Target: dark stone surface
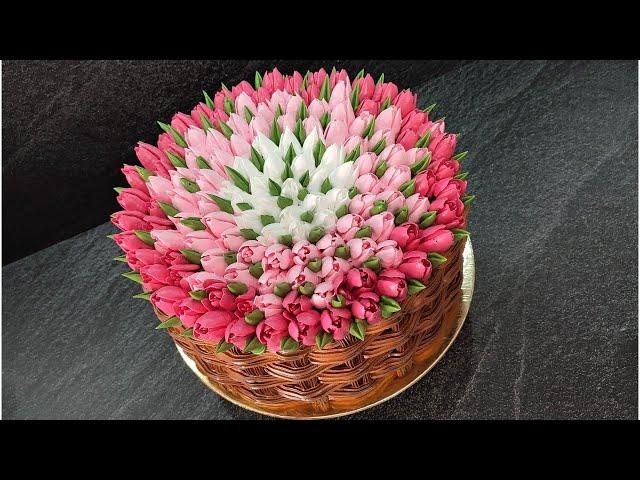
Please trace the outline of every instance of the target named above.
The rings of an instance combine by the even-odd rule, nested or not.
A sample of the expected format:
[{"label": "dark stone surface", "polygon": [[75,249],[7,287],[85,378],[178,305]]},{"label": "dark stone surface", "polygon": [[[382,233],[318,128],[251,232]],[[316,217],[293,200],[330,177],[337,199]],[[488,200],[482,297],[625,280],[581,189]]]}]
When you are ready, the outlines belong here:
[{"label": "dark stone surface", "polygon": [[[153,144],[161,132],[155,120],[168,121],[176,111],[190,112],[195,103],[203,100],[201,90],[212,93],[224,82],[231,87],[244,79],[252,80],[256,70],[263,72],[276,66],[285,74],[295,70],[345,68],[353,75],[363,67],[377,76],[384,71],[387,77],[410,88],[461,63],[451,61],[419,62],[355,60],[317,60],[313,61],[271,60],[221,60],[209,61],[4,61],[2,70],[3,101],[3,204],[12,206],[4,211],[3,265],[104,222],[117,207],[112,187],[125,181],[118,169],[125,163],[137,163],[133,148],[139,139]],[[30,228],[11,228],[19,223]]]},{"label": "dark stone surface", "polygon": [[[448,128],[461,133],[460,147],[471,151],[466,163],[471,173],[471,189],[478,197],[470,221],[477,268],[476,289],[468,319],[457,341],[439,364],[420,382],[393,400],[349,418],[359,419],[492,418],[602,419],[637,418],[638,379],[637,108],[637,64],[633,62],[483,62],[465,65],[432,79],[418,89],[422,102],[439,102],[437,115],[447,115]],[[109,260],[118,253],[117,247],[104,237],[115,230],[107,223],[3,268],[3,418],[263,418],[229,404],[204,387],[182,362],[168,336],[153,329],[156,322],[147,302],[130,298],[137,286],[118,275],[124,268]]]}]

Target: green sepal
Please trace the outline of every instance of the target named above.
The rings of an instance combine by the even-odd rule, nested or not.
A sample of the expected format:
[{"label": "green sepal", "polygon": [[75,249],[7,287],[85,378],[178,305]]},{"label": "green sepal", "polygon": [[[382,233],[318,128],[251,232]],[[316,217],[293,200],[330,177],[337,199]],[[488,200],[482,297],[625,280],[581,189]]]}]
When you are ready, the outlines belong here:
[{"label": "green sepal", "polygon": [[187,166],[183,159],[181,157],[174,153],[169,150],[165,150],[165,153],[170,161],[176,168],[180,167],[182,168],[186,168]]},{"label": "green sepal", "polygon": [[387,160],[383,160],[378,163],[378,164],[374,172],[377,177],[381,178],[387,170],[388,169],[388,165],[386,161]]},{"label": "green sepal", "polygon": [[300,216],[300,220],[307,223],[311,223],[313,221],[314,217],[314,213],[311,211],[304,211]]},{"label": "green sepal", "polygon": [[259,324],[264,318],[265,317],[263,312],[257,309],[249,313],[250,314],[245,315],[244,319],[247,324],[254,326]]},{"label": "green sepal", "polygon": [[406,184],[401,185],[399,189],[402,194],[407,198],[414,194],[415,192],[415,183],[416,183],[415,179],[413,179],[408,182],[404,183]]},{"label": "green sepal", "polygon": [[307,281],[298,287],[298,292],[303,295],[307,296],[311,296],[314,292],[316,287],[314,283],[309,281]]},{"label": "green sepal", "polygon": [[281,192],[281,186],[273,180],[269,178],[268,183],[268,187],[269,193],[273,196],[280,196]]},{"label": "green sepal", "polygon": [[223,111],[229,115],[232,113],[235,113],[235,106],[232,99],[230,97],[226,96],[225,95],[223,102]]},{"label": "green sepal", "polygon": [[175,143],[181,147],[186,148],[188,146],[181,134],[170,125],[157,121],[158,125],[166,132],[171,134],[174,139]]},{"label": "green sepal", "polygon": [[285,282],[281,282],[274,285],[274,294],[278,296],[279,297],[284,298],[291,290],[291,286],[289,283]]},{"label": "green sepal", "polygon": [[180,210],[176,209],[173,205],[164,202],[158,201],[157,203],[162,210],[167,216],[171,216],[172,217],[178,214]]},{"label": "green sepal", "polygon": [[299,190],[297,197],[299,201],[303,201],[309,193],[307,189],[303,187],[303,188]]},{"label": "green sepal", "polygon": [[219,119],[218,122],[219,128],[222,134],[228,139],[230,139],[233,134],[233,130],[230,128],[228,124],[221,119]]},{"label": "green sepal", "polygon": [[180,219],[180,223],[190,228],[195,231],[201,231],[206,229],[206,226],[202,223],[200,219],[196,217],[189,217],[181,220]]},{"label": "green sepal", "polygon": [[354,112],[356,111],[359,105],[360,84],[358,83],[352,91],[350,97],[350,102]]},{"label": "green sepal", "polygon": [[201,265],[201,254],[198,252],[194,250],[186,249],[181,249],[183,250],[179,250],[185,257],[189,262],[194,264]]},{"label": "green sepal", "polygon": [[381,270],[381,262],[380,258],[376,256],[372,256],[363,263],[363,267],[368,268],[372,270],[377,273]]},{"label": "green sepal", "polygon": [[355,161],[360,155],[360,145],[356,145],[347,156],[344,162],[347,163],[345,162]]},{"label": "green sepal", "polygon": [[348,213],[348,208],[346,204],[342,204],[336,211],[335,214],[338,219],[342,217]]},{"label": "green sepal", "polygon": [[143,167],[136,165],[134,167],[144,182],[148,182],[149,181],[149,177],[153,175],[153,172],[150,171]]},{"label": "green sepal", "polygon": [[434,211],[429,211],[422,214],[418,221],[419,227],[422,229],[428,228],[430,226],[435,222],[436,216],[436,212]]},{"label": "green sepal", "polygon": [[468,155],[468,151],[464,151],[453,156],[452,159],[460,162],[461,161]]},{"label": "green sepal", "polygon": [[467,206],[471,204],[474,200],[475,199],[475,195],[466,195],[462,197],[461,198],[461,199],[464,205]]},{"label": "green sepal", "polygon": [[203,90],[203,94],[205,99],[205,103],[211,110],[215,110],[215,105],[213,101],[210,97],[207,92]]},{"label": "green sepal", "polygon": [[270,138],[276,146],[280,144],[281,134],[280,128],[277,122],[277,118],[275,117],[274,117],[271,128],[270,137]]},{"label": "green sepal", "polygon": [[363,78],[365,74],[365,70],[363,69],[361,69],[354,78],[354,82],[355,84],[355,80],[360,79],[358,78]]},{"label": "green sepal", "polygon": [[193,338],[193,328],[188,328],[181,333],[180,336],[187,338]]},{"label": "green sepal", "polygon": [[426,113],[430,113],[437,105],[437,103],[432,103],[432,104],[423,109],[422,111]]},{"label": "green sepal", "polygon": [[308,241],[315,244],[318,241],[325,235],[325,231],[323,227],[319,226],[315,226],[317,227],[312,228],[308,235]]},{"label": "green sepal", "polygon": [[454,179],[463,180],[464,180],[468,177],[469,173],[468,171],[456,175],[455,177],[454,175]]},{"label": "green sepal", "polygon": [[251,190],[249,180],[236,170],[229,166],[225,166],[225,169],[229,177],[236,186],[245,192],[251,194]]},{"label": "green sepal", "polygon": [[382,73],[377,81],[377,83],[375,84],[379,85],[383,83],[385,78],[385,77],[384,73]]},{"label": "green sepal", "polygon": [[321,270],[322,266],[322,261],[320,258],[316,258],[308,262],[307,266],[312,272],[317,273]]},{"label": "green sepal", "polygon": [[241,231],[240,232],[243,237],[247,240],[256,240],[259,234],[252,229],[244,228],[239,230]]},{"label": "green sepal", "polygon": [[469,232],[463,229],[453,229],[451,230],[454,235],[454,241],[457,242],[461,240],[462,238],[467,237],[469,236]]},{"label": "green sepal", "polygon": [[355,319],[351,324],[349,329],[349,333],[360,340],[364,340],[366,332],[368,325],[364,320],[360,319]]},{"label": "green sepal", "polygon": [[419,173],[427,168],[430,163],[431,159],[431,152],[429,152],[421,159],[416,161],[410,168],[412,176],[416,176]]},{"label": "green sepal", "polygon": [[329,102],[331,93],[330,90],[329,75],[326,75],[322,84],[318,98],[321,100],[323,99],[328,102]]},{"label": "green sepal", "polygon": [[142,230],[134,230],[135,235],[142,241],[146,244],[150,246],[154,245],[155,241],[151,236],[149,232]]},{"label": "green sepal", "polygon": [[344,296],[340,294],[338,294],[331,299],[331,305],[335,308],[341,308],[345,306],[346,302],[346,300]]},{"label": "green sepal", "polygon": [[427,147],[430,141],[431,135],[431,130],[429,130],[415,143],[415,148],[422,148]]},{"label": "green sepal", "polygon": [[406,222],[408,218],[408,207],[405,205],[397,210],[394,215],[394,225],[398,226]]},{"label": "green sepal", "polygon": [[290,247],[294,246],[293,245],[293,239],[291,234],[285,234],[280,236],[279,236],[278,240],[280,244]]},{"label": "green sepal", "polygon": [[315,336],[316,344],[319,349],[323,349],[325,346],[333,341],[333,335],[330,333],[322,331]]},{"label": "green sepal", "polygon": [[143,299],[149,301],[150,301],[150,297],[152,293],[153,292],[143,292],[133,296],[133,298],[139,299]]},{"label": "green sepal", "polygon": [[359,238],[370,237],[372,232],[372,230],[371,226],[367,225],[366,226],[359,229],[355,234],[355,238]]},{"label": "green sepal", "polygon": [[233,348],[234,345],[230,343],[224,341],[224,339],[221,339],[216,348],[216,353],[221,353],[225,352],[230,349]]},{"label": "green sepal", "polygon": [[306,132],[305,130],[301,119],[298,119],[295,126],[294,130],[294,134],[302,146],[306,138]]},{"label": "green sepal", "polygon": [[254,208],[253,207],[251,204],[244,202],[241,202],[236,204],[236,206],[242,211],[250,210]]},{"label": "green sepal", "polygon": [[371,216],[373,216],[383,212],[387,210],[388,206],[386,201],[384,200],[376,200],[373,205],[369,212]]},{"label": "green sepal", "polygon": [[265,345],[261,344],[255,335],[249,340],[248,340],[243,350],[244,353],[250,353],[259,354],[265,352]]},{"label": "green sepal", "polygon": [[359,193],[357,188],[354,186],[349,189],[348,194],[349,198],[352,199]]},{"label": "green sepal", "polygon": [[182,323],[180,319],[176,316],[173,316],[156,326],[155,329],[164,329],[172,327],[177,327],[182,325]]},{"label": "green sepal", "polygon": [[281,176],[281,179],[283,182],[289,178],[293,178],[293,172],[290,165],[285,162],[283,172]]},{"label": "green sepal", "polygon": [[384,149],[386,145],[386,141],[383,137],[374,145],[371,151],[377,155],[379,155]]},{"label": "green sepal", "polygon": [[274,111],[275,115],[276,118],[282,116],[284,112],[280,104],[278,103],[276,106],[275,113]]},{"label": "green sepal", "polygon": [[180,182],[184,189],[191,193],[195,193],[199,191],[200,189],[197,183],[191,181],[186,178],[182,178],[181,177]]},{"label": "green sepal", "polygon": [[204,157],[200,156],[196,156],[196,161],[198,168],[203,169],[212,169],[211,167]]},{"label": "green sepal", "polygon": [[414,295],[425,289],[426,287],[422,282],[416,279],[408,279],[407,282],[409,295]]},{"label": "green sepal", "polygon": [[237,295],[241,295],[247,292],[248,288],[245,283],[239,282],[231,282],[227,284],[227,286],[228,290],[233,294],[237,296]]},{"label": "green sepal", "polygon": [[283,209],[294,204],[293,200],[287,197],[281,196],[279,196],[277,200],[277,204],[279,208]]},{"label": "green sepal", "polygon": [[248,269],[250,274],[255,278],[260,278],[264,272],[261,262],[255,262]]},{"label": "green sepal", "polygon": [[207,292],[204,290],[198,290],[194,291],[190,291],[189,294],[192,299],[197,301],[201,301],[203,299],[207,296]]},{"label": "green sepal", "polygon": [[382,104],[381,103],[380,110],[381,112],[385,110],[390,106],[391,106],[391,98],[389,97],[387,97]]},{"label": "green sepal", "polygon": [[254,85],[256,90],[260,88],[262,85],[263,79],[261,75],[257,70],[254,77]]},{"label": "green sepal", "polygon": [[315,162],[315,166],[318,167],[321,161],[323,156],[326,151],[326,147],[322,141],[323,140],[318,140],[315,145],[313,151],[314,158]]},{"label": "green sepal", "polygon": [[142,281],[140,273],[133,271],[129,271],[131,272],[125,272],[121,274],[123,276],[137,283],[142,284]]},{"label": "green sepal", "polygon": [[230,265],[237,262],[237,252],[233,251],[229,251],[225,253],[224,252],[223,257],[224,258],[226,265]]},{"label": "green sepal", "polygon": [[394,299],[390,297],[382,295],[380,298],[380,302],[382,305],[386,305],[390,307],[395,309],[396,311],[400,311],[401,307],[399,303]]},{"label": "green sepal", "polygon": [[292,162],[296,155],[293,146],[293,144],[290,144],[288,148],[284,158],[283,159],[284,162],[290,166]]},{"label": "green sepal", "polygon": [[246,106],[245,105],[243,110],[245,121],[249,124],[254,116],[253,112]]},{"label": "green sepal", "polygon": [[266,214],[264,215],[260,215],[260,219],[263,226],[268,226],[266,225],[272,224],[276,222],[275,218],[271,215]]},{"label": "green sepal", "polygon": [[280,345],[282,353],[283,352],[288,353],[296,351],[299,347],[299,343],[289,336],[283,338]]},{"label": "green sepal", "polygon": [[433,252],[429,253],[428,254],[428,258],[432,265],[437,267],[443,264],[447,261],[447,258],[437,253]]},{"label": "green sepal", "polygon": [[333,188],[329,179],[330,178],[326,178],[323,182],[321,186],[321,193],[325,194],[330,190]]},{"label": "green sepal", "polygon": [[118,256],[115,256],[113,260],[124,263],[127,263],[126,255],[122,255]]},{"label": "green sepal", "polygon": [[341,245],[335,249],[334,256],[338,258],[347,259],[351,258],[350,257],[350,250],[349,246],[345,245]]},{"label": "green sepal", "polygon": [[320,121],[321,126],[323,129],[327,129],[326,128],[331,119],[331,116],[329,112],[326,112],[321,116]]},{"label": "green sepal", "polygon": [[225,199],[213,194],[208,194],[208,195],[216,204],[220,209],[222,211],[233,215],[234,211],[231,201]]},{"label": "green sepal", "polygon": [[361,135],[362,138],[366,137],[369,139],[371,138],[374,132],[375,121],[375,117],[370,121],[369,125],[366,126]]},{"label": "green sepal", "polygon": [[206,132],[210,129],[214,128],[213,125],[207,116],[202,113],[200,113],[200,118],[203,128],[204,131]]},{"label": "green sepal", "polygon": [[303,103],[302,101],[298,110],[298,119],[303,120],[307,118],[308,116],[308,111],[305,103],[303,100]]},{"label": "green sepal", "polygon": [[264,160],[261,154],[252,146],[251,149],[250,161],[253,163],[257,170],[258,169],[261,173],[263,170],[264,164]]}]

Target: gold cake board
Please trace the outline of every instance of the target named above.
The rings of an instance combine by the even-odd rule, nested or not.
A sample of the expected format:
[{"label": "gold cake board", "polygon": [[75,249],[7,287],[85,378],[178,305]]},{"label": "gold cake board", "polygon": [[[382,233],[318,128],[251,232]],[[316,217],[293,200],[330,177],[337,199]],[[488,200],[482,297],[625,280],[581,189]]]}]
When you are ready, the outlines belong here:
[{"label": "gold cake board", "polygon": [[202,382],[219,395],[232,403],[251,411],[273,417],[288,419],[321,419],[334,418],[359,412],[385,402],[406,390],[430,371],[445,354],[457,337],[465,321],[473,295],[475,279],[475,266],[473,250],[470,239],[467,239],[463,254],[463,277],[461,286],[462,297],[459,315],[445,322],[434,337],[430,345],[420,357],[415,358],[413,367],[401,377],[389,380],[384,388],[376,390],[373,395],[363,397],[357,402],[350,401],[343,406],[333,404],[328,411],[319,413],[304,405],[286,410],[271,408],[257,404],[237,395],[232,394],[209,379],[199,371],[194,361],[189,358],[177,344],[175,344],[183,360]]}]

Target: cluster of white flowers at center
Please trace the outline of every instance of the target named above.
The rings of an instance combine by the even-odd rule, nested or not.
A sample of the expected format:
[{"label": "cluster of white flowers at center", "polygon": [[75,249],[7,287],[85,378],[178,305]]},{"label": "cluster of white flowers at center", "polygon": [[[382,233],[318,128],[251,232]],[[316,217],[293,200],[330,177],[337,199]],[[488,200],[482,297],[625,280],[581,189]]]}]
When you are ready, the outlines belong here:
[{"label": "cluster of white flowers at center", "polygon": [[[236,156],[232,167],[249,181],[250,193],[240,188],[230,180],[225,180],[219,191],[220,196],[230,200],[233,206],[236,223],[240,229],[250,229],[258,234],[257,240],[264,245],[276,244],[282,235],[291,235],[293,242],[307,239],[310,232],[314,227],[321,227],[328,232],[334,227],[337,221],[336,211],[349,203],[349,191],[357,177],[357,171],[352,161],[345,163],[345,153],[342,145],[331,145],[319,156],[317,146],[321,137],[315,129],[306,137],[302,145],[288,127],[281,136],[279,146],[259,132],[251,145],[262,157],[263,167],[261,172],[249,158]],[[294,152],[291,159],[290,147]]]}]

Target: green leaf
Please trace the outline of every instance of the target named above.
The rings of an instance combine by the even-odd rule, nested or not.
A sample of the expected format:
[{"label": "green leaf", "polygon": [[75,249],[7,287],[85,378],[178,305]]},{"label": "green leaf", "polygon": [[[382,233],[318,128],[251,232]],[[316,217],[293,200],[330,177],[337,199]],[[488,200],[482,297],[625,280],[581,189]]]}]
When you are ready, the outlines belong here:
[{"label": "green leaf", "polygon": [[461,161],[468,155],[468,151],[464,151],[453,156],[452,159],[457,161]]},{"label": "green leaf", "polygon": [[354,78],[354,83],[357,79],[362,78],[363,78],[365,74],[365,70],[363,69],[362,68]]},{"label": "green leaf", "polygon": [[271,128],[270,138],[276,146],[280,144],[281,134],[280,128],[277,122],[277,118],[275,117],[274,117]]},{"label": "green leaf", "polygon": [[193,328],[189,328],[185,330],[184,330],[180,335],[187,338],[193,338]]},{"label": "green leaf", "polygon": [[206,132],[210,129],[214,128],[213,125],[207,116],[202,113],[200,113],[200,118],[203,128]]},{"label": "green leaf", "polygon": [[416,182],[414,178],[410,181],[405,183],[406,184],[401,185],[399,189],[402,194],[407,198],[414,194],[415,192],[415,184]]},{"label": "green leaf", "polygon": [[328,102],[330,99],[330,94],[331,94],[330,90],[329,75],[326,75],[323,82],[320,90],[319,99],[323,99]]},{"label": "green leaf", "polygon": [[356,160],[360,155],[360,145],[355,145],[357,146],[353,149],[351,151],[346,157],[344,162],[350,162]]},{"label": "green leaf", "polygon": [[289,247],[293,246],[293,242],[292,235],[290,234],[287,234],[279,236],[279,243],[286,246],[290,246]]},{"label": "green leaf", "polygon": [[428,166],[430,162],[431,158],[431,152],[429,152],[421,159],[416,161],[410,168],[412,176],[415,176],[420,172],[426,169]]},{"label": "green leaf", "polygon": [[415,148],[423,148],[428,146],[430,141],[431,135],[431,130],[429,130],[415,143]]},{"label": "green leaf", "polygon": [[312,272],[316,273],[320,271],[322,267],[322,261],[320,258],[316,258],[308,262],[307,266]]},{"label": "green leaf", "polygon": [[287,197],[279,196],[277,200],[277,204],[279,208],[283,209],[289,206],[293,205],[293,200]]},{"label": "green leaf", "polygon": [[322,238],[325,234],[324,228],[320,226],[316,226],[309,231],[308,238],[309,242],[314,243],[314,244]]},{"label": "green leaf", "polygon": [[334,254],[335,257],[345,259],[349,259],[350,257],[350,250],[349,246],[345,245],[341,245],[335,249]]},{"label": "green leaf", "polygon": [[247,240],[256,240],[259,234],[252,229],[242,228],[244,229],[240,229],[240,232],[243,237]]},{"label": "green leaf", "polygon": [[406,222],[408,218],[408,207],[405,205],[397,210],[394,215],[394,225],[398,226]]},{"label": "green leaf", "polygon": [[354,186],[350,188],[348,192],[349,198],[352,199],[359,193],[357,188]]},{"label": "green leaf", "polygon": [[177,327],[182,325],[182,324],[179,318],[175,316],[170,317],[170,318],[156,326],[155,329],[164,329],[172,327]]},{"label": "green leaf", "polygon": [[467,206],[471,204],[475,198],[475,195],[466,195],[462,197],[461,198],[461,199],[464,205]]},{"label": "green leaf", "polygon": [[297,197],[299,201],[303,201],[309,193],[307,189],[303,187],[303,188],[299,190]]},{"label": "green leaf", "polygon": [[229,127],[229,125],[225,123],[222,119],[219,119],[218,122],[219,128],[221,132],[228,139],[230,139],[233,134],[233,130]]},{"label": "green leaf", "polygon": [[349,333],[360,340],[364,340],[368,324],[364,320],[360,319],[355,319],[351,324],[349,331]]},{"label": "green leaf", "polygon": [[292,162],[296,155],[292,144],[290,144],[285,155],[284,159],[283,159],[286,164],[290,166]]},{"label": "green leaf", "polygon": [[264,160],[261,154],[252,146],[251,149],[251,153],[250,160],[259,171],[262,172],[263,170],[264,164]]},{"label": "green leaf", "polygon": [[259,310],[256,309],[249,313],[250,314],[245,315],[244,319],[247,324],[254,326],[259,324],[265,317],[263,312]]},{"label": "green leaf", "polygon": [[134,167],[144,182],[148,182],[149,181],[149,177],[153,175],[153,172],[150,171],[143,167],[135,165]]},{"label": "green leaf", "polygon": [[382,104],[381,103],[380,110],[381,112],[385,110],[390,106],[391,106],[391,98],[389,97],[387,97]]},{"label": "green leaf", "polygon": [[369,139],[373,136],[375,123],[375,118],[373,118],[370,122],[365,128],[361,134],[362,138],[366,137]]},{"label": "green leaf", "polygon": [[240,282],[230,282],[227,286],[228,290],[233,294],[237,296],[237,295],[241,295],[247,292],[248,288],[244,283]]},{"label": "green leaf", "polygon": [[189,294],[191,298],[197,301],[199,301],[203,299],[207,296],[207,292],[204,290],[198,290],[194,291],[190,291]]},{"label": "green leaf", "polygon": [[314,147],[313,153],[315,162],[315,166],[318,167],[321,161],[323,156],[326,151],[326,147],[322,141],[323,140],[318,140],[315,146]]},{"label": "green leaf", "polygon": [[237,252],[231,251],[224,253],[223,257],[227,265],[230,265],[237,262]]},{"label": "green leaf", "polygon": [[348,213],[348,208],[346,204],[342,204],[336,211],[335,214],[338,219],[342,217]]},{"label": "green leaf", "polygon": [[326,178],[323,182],[321,186],[321,193],[325,194],[330,190],[333,188],[329,179],[330,178]]},{"label": "green leaf", "polygon": [[427,228],[432,225],[435,221],[436,217],[436,212],[434,211],[430,211],[423,213],[419,219],[418,223],[420,228],[422,229]]},{"label": "green leaf", "polygon": [[307,118],[308,116],[308,111],[305,103],[303,100],[303,103],[302,101],[298,110],[298,119],[303,120]]},{"label": "green leaf", "polygon": [[[299,118],[296,123],[294,131],[294,134],[302,146],[306,138],[306,132],[303,125],[302,120]],[[301,103],[304,104],[304,102]]]},{"label": "green leaf", "polygon": [[325,112],[320,119],[320,123],[323,129],[327,129],[326,128],[331,119],[331,116],[329,112]]},{"label": "green leaf", "polygon": [[469,232],[463,229],[453,229],[451,230],[454,235],[454,241],[457,242],[461,240],[462,238],[467,237],[469,236]]},{"label": "green leaf", "polygon": [[215,104],[207,93],[207,92],[203,90],[203,92],[202,92],[204,96],[206,105],[212,110],[215,110]]},{"label": "green leaf", "polygon": [[191,181],[185,178],[180,178],[180,183],[185,189],[186,190],[191,193],[195,193],[199,191],[200,189],[197,183]]},{"label": "green leaf", "polygon": [[283,172],[281,176],[281,180],[284,182],[285,180],[289,178],[293,178],[293,173],[290,165],[286,163],[285,162]]},{"label": "green leaf", "polygon": [[260,219],[263,226],[266,226],[270,224],[276,223],[276,222],[275,218],[271,215],[260,215]]},{"label": "green leaf", "polygon": [[300,216],[300,220],[304,221],[302,222],[310,223],[312,222],[314,217],[314,213],[311,211],[304,211]]},{"label": "green leaf", "polygon": [[229,166],[225,166],[225,169],[230,178],[236,186],[245,192],[250,194],[251,190],[249,180],[246,178],[236,170]]},{"label": "green leaf", "polygon": [[387,305],[381,305],[381,313],[383,318],[387,318],[391,317],[394,313],[398,312],[393,308]]},{"label": "green leaf", "polygon": [[299,348],[299,343],[289,336],[288,336],[283,339],[282,340],[280,345],[281,347],[281,351],[288,353],[295,351]]},{"label": "green leaf", "polygon": [[160,207],[167,216],[174,216],[181,212],[172,205],[171,204],[159,201],[157,202]]},{"label": "green leaf", "polygon": [[280,282],[282,283],[276,283],[274,286],[274,294],[278,296],[279,297],[284,298],[291,290],[291,286],[289,283],[285,282]]},{"label": "green leaf", "polygon": [[280,185],[270,178],[268,181],[268,187],[269,193],[273,196],[280,196],[281,192],[281,189]]},{"label": "green leaf", "polygon": [[158,121],[159,126],[166,132],[171,134],[176,144],[184,148],[188,146],[181,134],[172,127],[173,126]]},{"label": "green leaf", "polygon": [[255,278],[259,279],[262,275],[264,272],[261,262],[255,262],[248,269],[250,274]]},{"label": "green leaf", "polygon": [[234,211],[231,201],[225,199],[213,194],[208,194],[208,195],[216,204],[220,209],[222,211],[233,215]]},{"label": "green leaf", "polygon": [[223,109],[229,116],[231,113],[235,113],[235,106],[232,99],[228,96],[225,96],[224,100],[223,101]]},{"label": "green leaf", "polygon": [[127,263],[126,255],[122,255],[114,257],[114,260],[120,262]]},{"label": "green leaf", "polygon": [[151,236],[149,232],[142,230],[134,230],[135,235],[142,241],[148,245],[153,246],[155,242],[155,241]]},{"label": "green leaf", "polygon": [[400,311],[401,307],[401,305],[394,299],[390,297],[382,295],[380,298],[380,302],[382,305],[386,305],[393,309],[395,309],[395,311]]},{"label": "green leaf", "polygon": [[183,250],[179,250],[185,257],[189,262],[194,264],[201,265],[201,254],[198,252],[193,250],[185,249],[181,249]]},{"label": "green leaf", "polygon": [[143,299],[149,301],[151,296],[152,292],[143,292],[133,296],[133,298],[139,299]]},{"label": "green leaf", "polygon": [[261,75],[258,71],[256,71],[254,79],[254,85],[256,90],[260,88],[262,86],[263,80],[262,76]]},{"label": "green leaf", "polygon": [[432,265],[437,267],[438,266],[444,264],[447,260],[447,258],[437,253],[433,252],[429,253],[428,254],[428,258]]},{"label": "green leaf", "polygon": [[379,85],[383,83],[384,83],[384,79],[385,79],[384,73],[382,73],[377,81],[377,83],[375,84]]},{"label": "green leaf", "polygon": [[251,204],[244,202],[241,202],[236,204],[236,206],[242,211],[250,210],[254,208],[253,207]]},{"label": "green leaf", "polygon": [[432,104],[428,106],[424,109],[422,111],[426,113],[430,113],[437,105],[437,103],[432,103]]},{"label": "green leaf", "polygon": [[383,138],[376,143],[372,149],[372,152],[378,155],[383,151],[386,145],[386,140]]},{"label": "green leaf", "polygon": [[275,115],[276,118],[282,116],[284,112],[280,104],[278,103],[276,106],[275,113],[274,111]]},{"label": "green leaf", "polygon": [[372,232],[372,230],[371,226],[367,225],[358,230],[355,234],[355,238],[359,238],[370,237]]},{"label": "green leaf", "polygon": [[200,219],[196,217],[188,217],[181,220],[180,219],[180,223],[190,228],[195,231],[201,231],[206,229],[206,226],[202,223]]},{"label": "green leaf", "polygon": [[253,112],[246,106],[244,106],[244,115],[245,121],[249,124],[254,116]]},{"label": "green leaf", "polygon": [[388,206],[387,207],[387,202],[384,200],[376,200],[373,205],[369,212],[371,216],[373,216],[381,213],[387,210]]},{"label": "green leaf", "polygon": [[307,187],[309,183],[310,179],[310,175],[308,169],[300,178],[299,182],[303,187]]},{"label": "green leaf", "polygon": [[183,159],[179,156],[169,150],[165,150],[165,153],[172,164],[177,168],[179,167],[186,168],[187,166]]},{"label": "green leaf", "polygon": [[468,177],[469,173],[468,171],[459,174],[455,176],[454,175],[454,179],[464,180]]},{"label": "green leaf", "polygon": [[414,295],[425,289],[426,287],[422,282],[416,279],[408,279],[407,282],[409,295]]},{"label": "green leaf", "polygon": [[[264,345],[259,342],[258,338],[254,335],[255,336],[252,336],[250,340],[248,340],[243,350],[244,353],[250,353],[248,352],[255,353],[260,353],[264,352]],[[262,348],[262,351],[259,350]]]},{"label": "green leaf", "polygon": [[360,84],[358,83],[352,91],[350,97],[350,102],[354,112],[356,111],[359,105]]},{"label": "green leaf", "polygon": [[376,168],[374,172],[377,177],[381,178],[387,170],[388,169],[388,165],[386,161],[387,160],[383,160],[381,161],[380,161]]},{"label": "green leaf", "polygon": [[221,339],[216,348],[216,353],[221,353],[225,352],[230,349],[233,348],[234,345],[230,343],[225,342],[224,339]]},{"label": "green leaf", "polygon": [[316,335],[316,344],[319,349],[322,349],[333,340],[333,335],[330,333],[322,331]]},{"label": "green leaf", "polygon": [[196,161],[198,168],[203,169],[212,169],[211,167],[204,157],[200,156],[196,156]]}]

